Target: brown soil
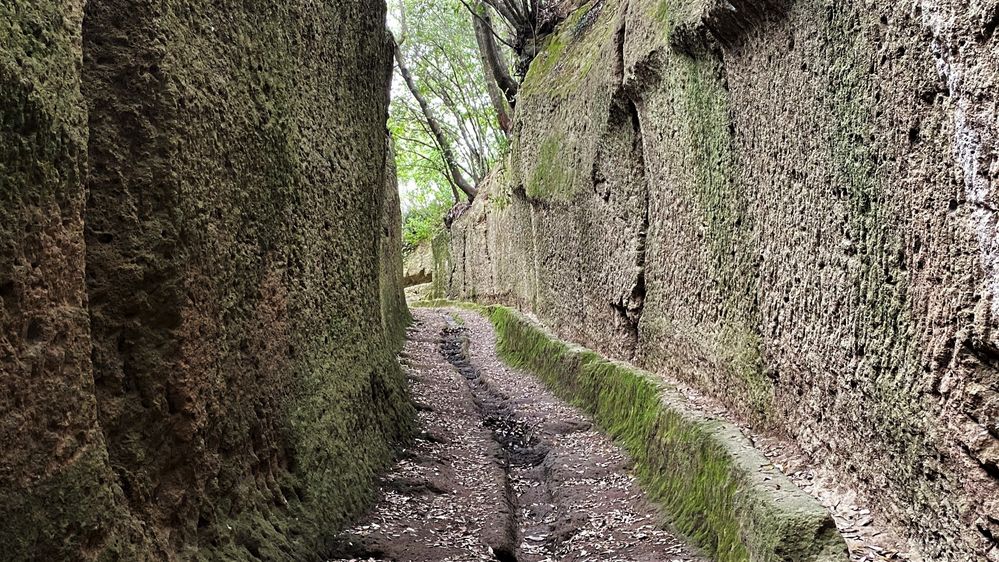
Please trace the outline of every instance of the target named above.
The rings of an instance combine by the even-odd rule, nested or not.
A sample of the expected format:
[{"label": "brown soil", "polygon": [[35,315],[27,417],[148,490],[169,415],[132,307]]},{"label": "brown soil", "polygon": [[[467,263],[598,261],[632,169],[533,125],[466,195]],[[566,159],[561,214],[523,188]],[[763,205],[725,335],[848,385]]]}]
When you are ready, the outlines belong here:
[{"label": "brown soil", "polygon": [[703,561],[707,559],[663,527],[662,518],[642,494],[630,471],[629,461],[608,437],[594,430],[584,414],[560,401],[531,375],[507,367],[496,357],[494,332],[488,321],[476,314],[459,310],[418,310],[403,357],[423,428],[419,437],[383,482],[380,502],[360,523],[339,537],[327,556],[329,560],[452,561],[491,560],[527,562],[554,561]]}]

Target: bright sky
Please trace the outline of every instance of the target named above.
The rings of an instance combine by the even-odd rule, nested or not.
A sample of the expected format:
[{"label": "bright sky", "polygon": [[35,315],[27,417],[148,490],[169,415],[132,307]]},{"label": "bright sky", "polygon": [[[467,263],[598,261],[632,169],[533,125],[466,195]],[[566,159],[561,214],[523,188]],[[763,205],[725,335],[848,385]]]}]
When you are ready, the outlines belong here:
[{"label": "bright sky", "polygon": [[403,215],[409,211],[412,206],[412,202],[410,196],[416,189],[415,183],[411,181],[399,182],[399,188],[402,210]]}]

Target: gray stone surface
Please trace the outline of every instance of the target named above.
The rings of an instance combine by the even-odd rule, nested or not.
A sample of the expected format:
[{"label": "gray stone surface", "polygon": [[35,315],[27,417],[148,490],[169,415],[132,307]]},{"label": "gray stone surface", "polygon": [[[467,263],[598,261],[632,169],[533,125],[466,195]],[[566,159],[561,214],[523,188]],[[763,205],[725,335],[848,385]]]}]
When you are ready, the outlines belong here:
[{"label": "gray stone surface", "polygon": [[999,338],[995,335],[997,234],[992,187],[999,170],[995,92],[999,61],[995,3],[930,0],[895,2],[731,2],[734,12],[713,1],[606,0],[585,5],[566,21],[533,65],[523,89],[512,155],[437,249],[440,296],[513,304],[533,312],[561,336],[696,385],[761,429],[790,436],[818,461],[837,470],[846,482],[862,490],[933,560],[999,559],[999,458]]},{"label": "gray stone surface", "polygon": [[434,265],[433,258],[432,240],[425,240],[418,245],[403,257],[403,281],[406,287],[428,283],[432,282]]}]

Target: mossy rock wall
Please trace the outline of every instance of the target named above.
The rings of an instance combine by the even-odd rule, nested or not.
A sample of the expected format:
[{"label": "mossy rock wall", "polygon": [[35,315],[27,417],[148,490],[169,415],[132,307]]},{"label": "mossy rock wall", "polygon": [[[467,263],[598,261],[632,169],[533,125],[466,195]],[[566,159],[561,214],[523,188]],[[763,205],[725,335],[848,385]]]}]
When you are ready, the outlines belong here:
[{"label": "mossy rock wall", "polygon": [[320,558],[324,539],[367,506],[375,474],[391,460],[394,444],[407,434],[413,414],[396,357],[408,317],[402,292],[399,204],[384,133],[392,57],[384,31],[385,5],[367,2],[198,2],[93,0],[86,2],[0,2],[0,179],[3,204],[0,210],[0,368],[3,372],[0,484],[3,556],[15,560],[275,560]]},{"label": "mossy rock wall", "polygon": [[944,0],[894,2],[609,0],[584,4],[559,27],[530,69],[519,104],[512,153],[504,171],[492,175],[478,202],[452,227],[444,296],[512,304],[534,313],[562,337],[696,385],[761,429],[789,435],[819,462],[868,495],[881,514],[907,529],[909,538],[935,561],[998,556],[999,440],[999,340],[996,336],[997,223],[991,186],[998,172],[996,90],[999,59],[995,8]]},{"label": "mossy rock wall", "polygon": [[[80,87],[83,2],[42,1],[29,3],[7,0],[0,2],[0,452],[0,557],[9,560],[74,560],[84,543],[103,543],[111,532],[122,537],[134,531],[137,544],[143,541],[129,516],[122,490],[115,485],[93,389],[90,332],[85,284],[84,183],[87,170],[87,111]],[[127,558],[128,550],[109,543],[108,548]]]},{"label": "mossy rock wall", "polygon": [[[386,159],[386,175],[384,185],[385,193],[382,205],[381,232],[379,251],[381,270],[379,279],[381,290],[382,320],[388,342],[392,349],[401,349],[406,337],[406,329],[412,320],[406,301],[402,239],[402,218],[400,193],[398,184],[394,148],[389,136],[387,140],[389,149]],[[428,261],[432,260],[432,250],[428,249]]]}]

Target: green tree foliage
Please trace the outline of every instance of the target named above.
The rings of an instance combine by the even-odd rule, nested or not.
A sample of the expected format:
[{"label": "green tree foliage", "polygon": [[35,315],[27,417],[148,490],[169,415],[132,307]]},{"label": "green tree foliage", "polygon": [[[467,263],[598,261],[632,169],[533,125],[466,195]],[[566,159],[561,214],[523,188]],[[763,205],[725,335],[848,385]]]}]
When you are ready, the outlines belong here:
[{"label": "green tree foliage", "polygon": [[406,254],[414,250],[420,243],[431,239],[439,233],[443,227],[443,218],[451,207],[450,196],[447,192],[435,193],[428,191],[416,191],[414,195],[414,205],[406,211],[403,219],[404,223],[403,234],[403,249]]},{"label": "green tree foliage", "polygon": [[[452,145],[461,171],[476,184],[484,177],[505,146],[506,139],[500,128],[489,96],[470,14],[459,0],[401,0],[395,5],[396,37],[420,92],[428,102]],[[439,147],[429,131],[425,116],[401,79],[395,81],[390,124],[400,158],[400,177],[408,180],[408,168],[417,161],[430,170],[423,170],[419,165],[412,170],[419,175],[424,171],[436,171],[440,180],[450,183]]]},{"label": "green tree foliage", "polygon": [[[478,185],[505,149],[507,141],[491,98],[471,14],[459,0],[399,0],[392,8],[392,25],[402,58],[418,94],[436,121],[458,172],[471,185]],[[433,131],[425,109],[403,79],[397,64],[389,124],[390,132],[395,140],[398,177],[403,189],[406,245],[411,246],[434,235],[440,227],[443,217],[452,206],[468,198],[458,186],[445,152]]]}]

